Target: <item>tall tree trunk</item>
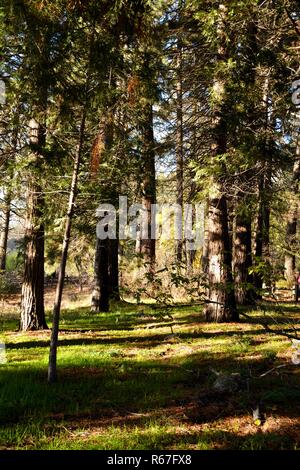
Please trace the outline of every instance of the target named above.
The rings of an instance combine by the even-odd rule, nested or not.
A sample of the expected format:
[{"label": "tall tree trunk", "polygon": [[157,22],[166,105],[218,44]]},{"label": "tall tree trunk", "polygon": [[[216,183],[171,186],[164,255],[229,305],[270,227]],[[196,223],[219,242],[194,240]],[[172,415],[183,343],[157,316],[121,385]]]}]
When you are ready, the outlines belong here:
[{"label": "tall tree trunk", "polygon": [[108,252],[109,256],[108,261],[109,267],[108,265],[109,279],[109,291],[110,297],[116,300],[120,300],[119,287],[119,239],[110,239],[109,242]]},{"label": "tall tree trunk", "polygon": [[96,245],[95,257],[94,270],[94,284],[92,296],[91,301],[91,310],[95,312],[106,312],[109,310],[109,306],[110,288],[109,283],[110,279],[109,272],[109,244],[110,240],[107,238],[103,240],[97,238]]},{"label": "tall tree trunk", "polygon": [[78,143],[75,156],[68,204],[66,218],[64,235],[60,265],[58,275],[58,279],[53,310],[52,328],[50,346],[48,368],[48,382],[53,384],[57,379],[57,353],[60,315],[61,305],[69,246],[77,192],[79,172],[81,163],[85,136],[86,121],[86,117],[88,101],[88,95],[90,84],[90,76],[91,62],[94,40],[94,27],[90,39],[88,62],[87,67],[87,76],[85,86],[85,97],[83,105],[78,139]]},{"label": "tall tree trunk", "polygon": [[293,170],[292,197],[292,202],[288,212],[287,220],[286,235],[286,246],[287,250],[285,254],[285,275],[287,280],[290,285],[294,285],[295,281],[295,276],[296,260],[295,258],[296,240],[298,219],[299,205],[298,199],[299,195],[300,164],[299,158],[300,156],[300,143],[298,143],[296,150],[296,160],[294,164]]},{"label": "tall tree trunk", "polygon": [[266,200],[264,200],[263,207],[262,217],[263,223],[263,240],[262,254],[264,262],[266,267],[265,282],[267,288],[271,288],[272,283],[271,276],[271,263],[270,240],[270,218],[271,214],[270,197],[270,181],[267,177],[267,181],[265,186],[265,190]]},{"label": "tall tree trunk", "polygon": [[[183,207],[184,176],[183,136],[183,111],[182,107],[183,103],[182,101],[183,97],[182,80],[182,47],[180,39],[178,39],[177,50],[177,64],[176,105],[176,175],[176,185],[177,195],[176,202],[182,209]],[[182,239],[178,240],[175,240],[175,244],[176,258],[177,262],[181,263],[183,256],[183,240]]]},{"label": "tall tree trunk", "polygon": [[288,217],[286,231],[286,241],[287,251],[285,254],[284,264],[285,270],[285,276],[287,280],[289,285],[292,286],[295,282],[295,277],[296,261],[294,251],[295,251],[296,237],[298,217],[298,205],[295,201],[290,208],[288,213]]},{"label": "tall tree trunk", "polygon": [[141,253],[141,232],[140,227],[138,227],[136,233],[135,249],[135,253],[138,255],[142,254]]},{"label": "tall tree trunk", "polygon": [[[118,256],[119,240],[108,239],[100,240],[97,238],[95,251],[94,272],[94,281],[93,290],[91,298],[91,310],[95,312],[105,311],[109,311],[109,297],[119,300],[119,269]],[[105,152],[109,152],[112,148],[114,136],[114,117],[111,110],[107,109],[101,120],[97,140],[97,157],[98,161],[97,172],[99,167],[101,158]],[[117,203],[118,195],[114,189],[110,189],[110,202]]]},{"label": "tall tree trunk", "polygon": [[251,305],[254,301],[254,293],[252,285],[252,278],[248,271],[252,265],[251,240],[251,218],[245,214],[240,214],[238,213],[235,220],[233,261],[235,288],[235,296],[237,304],[242,305]]},{"label": "tall tree trunk", "polygon": [[269,274],[271,266],[270,245],[270,174],[266,176],[264,175],[260,178],[258,194],[258,203],[256,225],[255,248],[255,264],[260,263],[262,260],[265,264],[264,272],[257,272],[254,276],[254,284],[257,291],[257,297],[261,299],[261,293],[259,292],[262,288],[264,281],[269,288],[271,285],[271,280]]},{"label": "tall tree trunk", "polygon": [[155,238],[151,236],[151,233],[154,228],[155,221],[152,220],[152,206],[156,201],[156,186],[155,163],[154,135],[153,128],[153,114],[152,105],[148,104],[145,108],[145,113],[141,128],[142,128],[143,147],[142,164],[142,204],[146,211],[148,235],[147,238],[142,236],[140,246],[144,261],[149,265],[150,270],[154,270],[155,266]]},{"label": "tall tree trunk", "polygon": [[9,190],[5,196],[4,200],[3,219],[4,219],[3,226],[0,238],[0,271],[5,271],[6,269],[6,264],[7,246],[8,240],[9,228],[11,209],[11,198]]},{"label": "tall tree trunk", "polygon": [[49,358],[48,371],[48,382],[53,384],[57,379],[57,350],[58,342],[59,324],[61,304],[65,275],[71,233],[72,223],[77,192],[78,178],[81,160],[84,139],[86,116],[86,110],[84,107],[83,111],[79,134],[79,141],[75,157],[71,184],[66,219],[64,236],[62,250],[60,266],[58,274],[58,281],[56,289],[55,299],[53,309],[52,333],[51,337]]},{"label": "tall tree trunk", "polygon": [[233,252],[234,234],[235,214],[235,211],[234,202],[232,198],[227,198],[227,202],[228,220],[228,225],[229,241],[229,245]]},{"label": "tall tree trunk", "polygon": [[[264,225],[263,220],[263,201],[264,179],[262,175],[260,178],[258,192],[258,201],[256,218],[255,237],[255,264],[259,263],[262,259],[263,253],[263,229]],[[262,274],[259,272],[255,272],[254,277],[254,284],[256,291],[256,297],[260,299],[262,297],[260,292],[262,288]]]},{"label": "tall tree trunk", "polygon": [[207,199],[205,209],[204,231],[204,236],[202,252],[201,265],[202,270],[204,274],[208,274],[208,266],[209,246],[209,240],[208,219],[208,212],[209,202]]},{"label": "tall tree trunk", "polygon": [[[221,179],[216,179],[212,186],[208,204],[208,235],[209,239],[208,244],[208,299],[204,310],[207,321],[212,321],[221,322],[238,320],[238,314],[236,309],[232,271],[232,248],[230,244],[228,225],[228,217],[227,200],[225,195],[223,183]],[[212,146],[212,150],[215,158],[226,153],[227,147],[227,134],[226,117],[223,110],[223,104],[226,94],[226,79],[221,76],[215,76],[214,92],[218,95],[213,109],[214,127],[214,142]],[[227,9],[224,3],[219,5],[219,23],[218,32],[219,40],[218,57],[220,61],[227,60],[227,52],[226,48],[227,38],[225,33],[227,17]],[[223,175],[226,173],[225,169],[222,165],[220,169]]]},{"label": "tall tree trunk", "polygon": [[[44,153],[46,141],[46,122],[48,99],[48,86],[49,80],[47,76],[48,73],[51,35],[45,26],[45,31],[39,23],[34,29],[33,39],[31,36],[26,38],[27,47],[31,54],[30,59],[34,71],[32,87],[33,93],[31,104],[32,118],[29,123],[29,134],[30,154],[27,169],[27,207],[25,237],[25,255],[24,278],[22,286],[20,329],[25,330],[31,330],[47,328],[44,307],[44,235],[44,208],[45,204],[42,181],[44,161]],[[35,23],[35,19],[28,14],[29,21]]]},{"label": "tall tree trunk", "polygon": [[[186,267],[187,274],[189,274],[192,270],[196,254],[196,251],[192,245],[193,245],[195,241],[194,237],[193,239],[185,239],[184,242],[185,253]],[[192,204],[192,213],[191,215],[193,228],[195,225],[196,217],[195,208]],[[191,194],[192,196],[195,188],[193,182],[192,186],[192,190]],[[192,201],[192,197],[189,197],[187,202],[191,203]]]},{"label": "tall tree trunk", "polygon": [[30,167],[28,171],[27,202],[26,228],[25,231],[25,257],[24,278],[22,286],[20,329],[24,331],[28,330],[47,329],[44,307],[44,225],[43,221],[44,211],[44,200],[43,191],[40,182],[41,162],[42,156],[40,152],[45,144],[45,126],[32,119],[29,124],[30,134],[30,143],[32,151]]},{"label": "tall tree trunk", "polygon": [[227,204],[226,197],[222,195],[219,188],[218,197],[210,198],[209,204],[208,223],[209,238],[208,249],[209,255],[208,270],[209,296],[205,308],[205,312],[207,321],[221,322],[238,320],[238,316],[235,304],[232,273],[231,267],[232,259],[230,243],[229,239],[227,213]]},{"label": "tall tree trunk", "polygon": [[[3,227],[2,232],[0,238],[0,271],[6,271],[7,246],[8,242],[9,230],[11,211],[11,203],[12,197],[11,186],[10,186],[13,180],[13,170],[9,168],[9,179],[7,191],[4,195],[3,223]],[[12,140],[12,154],[11,159],[14,163],[16,155],[18,142],[18,128],[19,122],[18,115],[16,112],[16,120],[15,127],[13,131]]]},{"label": "tall tree trunk", "polygon": [[270,215],[271,211],[272,161],[272,148],[273,144],[268,134],[271,122],[270,90],[269,77],[269,71],[265,77],[263,85],[262,110],[264,116],[265,130],[266,136],[263,143],[262,164],[262,173],[259,179],[258,186],[258,203],[257,218],[255,252],[255,263],[264,262],[263,272],[256,272],[254,278],[254,284],[257,291],[257,297],[261,298],[261,291],[264,281],[267,287],[271,288],[271,266],[270,243]]}]

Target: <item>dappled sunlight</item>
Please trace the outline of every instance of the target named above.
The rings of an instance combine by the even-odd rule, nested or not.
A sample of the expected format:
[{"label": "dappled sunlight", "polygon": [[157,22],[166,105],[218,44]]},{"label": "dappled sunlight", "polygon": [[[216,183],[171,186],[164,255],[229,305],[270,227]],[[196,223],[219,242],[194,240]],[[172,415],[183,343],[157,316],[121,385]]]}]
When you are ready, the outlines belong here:
[{"label": "dappled sunlight", "polygon": [[[173,333],[162,317],[156,317],[150,307],[121,304],[113,312],[91,316],[87,307],[63,311],[64,324],[59,336],[58,367],[59,382],[49,387],[46,382],[46,374],[50,331],[25,332],[4,332],[8,363],[1,369],[0,406],[0,418],[5,425],[0,433],[0,440],[2,448],[113,448],[181,448],[189,449],[264,448],[291,448],[298,445],[296,409],[295,400],[299,402],[299,369],[290,363],[290,340],[276,332],[272,335],[259,324],[260,316],[254,315],[250,322],[219,324],[205,323],[199,314],[197,322],[192,309],[172,309]],[[236,393],[214,391],[215,374],[240,373],[241,381]],[[265,403],[267,420],[258,428],[252,421],[252,407],[263,398]],[[27,437],[22,440],[19,435],[25,428]],[[287,432],[288,422],[294,432]],[[285,432],[285,440],[281,443],[281,434]],[[32,420],[41,422],[34,427]]]}]

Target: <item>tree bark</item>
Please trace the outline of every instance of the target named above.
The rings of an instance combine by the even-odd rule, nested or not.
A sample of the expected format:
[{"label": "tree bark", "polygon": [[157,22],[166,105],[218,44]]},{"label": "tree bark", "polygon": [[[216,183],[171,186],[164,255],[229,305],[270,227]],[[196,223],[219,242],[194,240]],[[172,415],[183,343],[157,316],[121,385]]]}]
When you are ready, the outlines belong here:
[{"label": "tree bark", "polygon": [[25,256],[24,277],[22,287],[20,329],[24,331],[28,330],[47,329],[44,307],[44,222],[43,224],[44,202],[43,191],[40,182],[41,162],[42,158],[41,151],[45,144],[45,126],[32,119],[29,124],[30,134],[30,145],[32,150],[30,167],[28,171],[27,196],[27,208],[25,238]]},{"label": "tree bark", "polygon": [[209,246],[209,240],[208,219],[208,212],[209,202],[207,199],[205,209],[204,231],[204,237],[202,253],[201,261],[201,265],[202,271],[204,274],[208,274],[208,266]]},{"label": "tree bark", "polygon": [[[262,173],[259,179],[258,186],[258,203],[257,218],[255,252],[255,263],[264,262],[263,272],[256,272],[254,276],[254,283],[257,293],[257,298],[262,298],[261,291],[264,281],[267,287],[271,288],[271,267],[270,244],[270,216],[271,212],[272,166],[272,142],[269,136],[264,138],[262,153]],[[262,110],[264,117],[265,133],[267,133],[271,124],[270,88],[269,73],[267,73],[263,85]]]},{"label": "tree bark", "polygon": [[[119,239],[110,239],[100,240],[97,238],[95,250],[94,273],[94,284],[91,299],[91,311],[97,312],[109,310],[109,299],[112,298],[116,300],[120,300],[119,289],[119,264],[118,259]],[[98,167],[99,167],[102,153],[112,150],[114,135],[114,117],[110,109],[107,109],[101,120],[98,136]],[[109,188],[110,192],[110,199],[112,203],[116,203],[118,196],[117,191]]]},{"label": "tree bark", "polygon": [[[177,64],[176,105],[176,187],[177,193],[176,202],[183,210],[184,173],[183,141],[183,111],[182,107],[183,103],[182,101],[183,97],[182,80],[182,47],[180,39],[178,39],[177,50]],[[183,257],[183,240],[181,239],[179,240],[175,240],[175,247],[176,261],[181,264]],[[182,238],[182,232],[181,235]]]},{"label": "tree bark", "polygon": [[152,230],[155,230],[155,221],[152,220],[152,206],[156,201],[156,187],[155,164],[154,136],[153,127],[153,114],[152,105],[148,104],[145,109],[145,113],[142,125],[143,152],[142,159],[142,204],[146,212],[147,222],[147,238],[144,236],[141,237],[140,246],[141,253],[143,257],[144,262],[148,264],[150,270],[154,270],[155,266],[155,238],[151,236]]},{"label": "tree bark", "polygon": [[0,238],[0,271],[5,271],[6,269],[6,265],[7,247],[9,231],[10,218],[11,208],[11,197],[9,191],[8,192],[5,197],[4,201],[4,205],[3,216],[4,222],[2,232]]},{"label": "tree bark", "polygon": [[219,193],[219,197],[210,198],[209,204],[208,223],[209,238],[208,249],[209,254],[208,271],[209,295],[205,308],[205,313],[207,321],[223,322],[230,321],[236,321],[238,318],[235,302],[231,264],[232,258],[228,232],[227,205],[226,197]]},{"label": "tree bark", "polygon": [[236,303],[239,305],[251,305],[254,301],[254,291],[252,285],[252,276],[248,273],[252,265],[251,238],[251,218],[245,214],[237,214],[235,219],[233,263],[234,270],[235,292]]},{"label": "tree bark", "polygon": [[48,99],[48,86],[49,80],[47,76],[48,72],[51,36],[47,27],[43,29],[40,24],[36,25],[36,19],[28,13],[29,28],[35,25],[32,29],[33,35],[26,36],[26,42],[30,56],[30,64],[32,68],[32,89],[35,93],[30,102],[33,117],[29,123],[29,139],[30,153],[27,168],[27,207],[25,237],[25,255],[24,278],[22,287],[20,328],[24,330],[47,329],[44,307],[44,235],[44,198],[42,180],[46,139],[46,122]]},{"label": "tree bark", "polygon": [[263,259],[266,265],[266,272],[265,279],[266,287],[271,288],[272,282],[270,275],[271,275],[271,263],[270,240],[270,226],[271,206],[270,202],[271,195],[270,190],[271,192],[271,171],[272,170],[268,169],[266,179],[264,194],[262,217],[263,224],[262,243],[262,253]]},{"label": "tree bark", "polygon": [[[263,182],[263,177],[260,178],[258,193],[258,202],[256,218],[255,239],[255,264],[259,263],[262,260],[263,250],[263,200],[262,202],[264,185]],[[259,300],[261,297],[262,282],[262,277],[261,273],[255,272],[254,277],[254,284],[256,292],[256,296]]]},{"label": "tree bark", "polygon": [[288,212],[287,220],[286,235],[286,244],[287,250],[285,254],[285,276],[288,282],[291,287],[295,282],[295,277],[296,261],[295,257],[296,241],[297,230],[298,220],[299,204],[298,199],[299,188],[300,168],[300,163],[299,159],[300,153],[300,144],[298,143],[296,150],[296,160],[294,164],[293,171],[292,196],[292,202]]},{"label": "tree bark", "polygon": [[[224,322],[238,320],[238,314],[236,309],[232,271],[232,249],[229,236],[227,200],[224,189],[224,178],[227,171],[221,163],[220,170],[222,177],[216,178],[212,186],[208,204],[208,297],[204,311],[206,316],[207,321]],[[223,107],[226,94],[226,77],[216,75],[214,87],[216,96],[216,103],[213,108],[214,132],[214,142],[212,146],[213,159],[227,152],[227,131],[226,120],[229,116],[225,116]],[[227,60],[227,55],[226,44],[227,40],[225,32],[226,28],[227,10],[225,4],[219,4],[219,18],[218,37],[219,41],[218,56],[219,61]]]},{"label": "tree bark", "polygon": [[[186,266],[186,270],[187,274],[191,273],[196,255],[196,251],[192,246],[195,241],[194,237],[193,239],[185,239],[184,242]],[[196,214],[195,212],[195,208],[196,207],[192,206],[192,223],[194,228]],[[191,198],[189,198],[187,202],[192,203]]]},{"label": "tree bark", "polygon": [[119,239],[110,239],[109,242],[108,252],[109,254],[108,264],[109,264],[108,268],[109,278],[109,296],[115,300],[120,300],[119,287]]},{"label": "tree bark", "polygon": [[53,310],[52,332],[51,337],[49,358],[48,371],[48,382],[53,384],[57,379],[57,350],[58,342],[59,324],[61,304],[65,275],[68,252],[71,234],[72,223],[77,192],[78,177],[84,140],[86,114],[86,110],[84,107],[83,111],[79,134],[79,141],[75,157],[68,205],[62,251],[60,266],[58,274],[58,281],[56,289],[55,300]]},{"label": "tree bark", "polygon": [[137,229],[136,235],[135,248],[135,253],[138,255],[142,254],[141,253],[141,231],[139,226]]},{"label": "tree bark", "polygon": [[269,287],[271,286],[270,271],[271,266],[270,245],[270,211],[271,172],[270,168],[266,168],[265,174],[260,177],[258,193],[258,201],[256,225],[255,246],[255,264],[262,262],[265,262],[265,267],[262,272],[256,272],[254,275],[254,284],[256,291],[256,295],[258,299],[262,299],[261,290],[264,282]]},{"label": "tree bark", "polygon": [[107,312],[109,309],[109,302],[110,292],[109,283],[110,279],[109,272],[109,260],[108,256],[109,250],[109,244],[110,240],[108,238],[104,240],[97,238],[96,245],[95,257],[94,270],[94,286],[91,301],[91,310],[95,312]]}]

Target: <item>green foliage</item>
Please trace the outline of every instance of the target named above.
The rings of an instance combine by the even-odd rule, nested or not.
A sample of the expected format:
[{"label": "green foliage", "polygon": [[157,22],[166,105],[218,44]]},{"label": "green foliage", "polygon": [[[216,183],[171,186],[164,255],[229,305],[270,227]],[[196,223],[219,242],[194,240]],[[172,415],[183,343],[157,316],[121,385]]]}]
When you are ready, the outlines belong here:
[{"label": "green foliage", "polygon": [[260,258],[255,258],[253,266],[249,270],[249,274],[255,274],[259,275],[265,284],[270,285],[274,285],[275,287],[277,281],[281,279],[283,275],[284,267],[283,265],[278,263],[276,264],[272,264],[268,261],[264,261]]},{"label": "green foliage", "polygon": [[136,268],[138,272],[137,281],[134,283],[123,283],[121,290],[126,296],[133,297],[138,304],[145,300],[156,303],[162,307],[174,304],[180,295],[181,300],[191,303],[198,302],[204,299],[206,283],[205,276],[198,273],[187,272],[185,266],[178,263],[171,263],[164,267],[155,271],[147,269],[147,263],[143,263],[140,267]]},{"label": "green foliage", "polygon": [[7,255],[6,262],[6,271],[14,273],[18,273],[22,272],[23,268],[24,256],[22,247],[19,248],[21,249],[17,249],[8,253]]}]

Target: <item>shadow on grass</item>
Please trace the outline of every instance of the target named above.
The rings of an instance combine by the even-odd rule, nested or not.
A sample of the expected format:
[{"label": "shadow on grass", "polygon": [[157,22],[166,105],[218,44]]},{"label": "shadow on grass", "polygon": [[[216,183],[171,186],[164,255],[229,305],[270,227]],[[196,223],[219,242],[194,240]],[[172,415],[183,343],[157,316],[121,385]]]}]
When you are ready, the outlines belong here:
[{"label": "shadow on grass", "polygon": [[[246,377],[250,370],[254,377],[271,366],[268,359],[255,360],[247,359],[241,361],[230,356],[218,357],[217,354],[204,357],[200,354],[192,354],[181,365],[168,363],[163,359],[152,361],[125,361],[119,358],[112,358],[101,361],[90,361],[78,366],[75,359],[68,364],[59,365],[59,381],[51,386],[46,383],[46,368],[18,367],[2,368],[0,384],[0,419],[2,423],[17,422],[24,420],[40,419],[57,415],[62,419],[66,417],[87,416],[92,419],[105,415],[108,411],[114,415],[165,409],[166,418],[170,404],[187,407],[186,415],[192,404],[193,411],[188,416],[194,422],[212,421],[218,417],[235,416],[240,413],[251,412],[252,403],[263,398],[266,403],[284,405],[286,409],[295,408],[300,399],[299,378],[294,375],[285,375],[283,381],[274,376],[266,376],[264,380],[254,379],[250,381],[250,388],[244,384],[239,392],[221,394],[211,393],[211,386],[216,377],[209,371],[212,363],[216,370],[239,372]],[[210,413],[207,408],[213,405]]]}]

